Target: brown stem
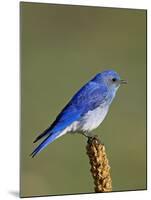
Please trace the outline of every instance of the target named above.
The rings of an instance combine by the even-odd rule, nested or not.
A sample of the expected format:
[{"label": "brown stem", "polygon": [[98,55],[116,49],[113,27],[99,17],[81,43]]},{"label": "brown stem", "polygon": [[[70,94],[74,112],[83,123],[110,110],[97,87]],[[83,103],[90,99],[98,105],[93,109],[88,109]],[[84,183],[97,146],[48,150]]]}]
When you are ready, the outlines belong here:
[{"label": "brown stem", "polygon": [[110,174],[110,168],[109,164],[105,150],[105,146],[100,142],[97,136],[90,138],[89,137],[86,148],[90,163],[91,167],[91,172],[94,180],[95,188],[94,187],[95,192],[107,192],[112,191],[112,182]]}]

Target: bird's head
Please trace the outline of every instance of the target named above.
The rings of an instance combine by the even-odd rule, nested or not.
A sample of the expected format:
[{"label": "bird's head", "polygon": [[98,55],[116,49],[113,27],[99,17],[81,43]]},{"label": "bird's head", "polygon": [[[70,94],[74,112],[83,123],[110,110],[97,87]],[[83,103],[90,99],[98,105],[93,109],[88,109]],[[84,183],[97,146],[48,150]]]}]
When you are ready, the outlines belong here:
[{"label": "bird's head", "polygon": [[117,90],[120,86],[122,84],[128,83],[124,80],[121,80],[121,79],[118,73],[113,70],[107,70],[105,71],[104,71],[100,73],[95,76],[94,80],[99,83],[99,81],[102,85],[102,83],[107,85],[107,87],[111,88],[109,89]]}]

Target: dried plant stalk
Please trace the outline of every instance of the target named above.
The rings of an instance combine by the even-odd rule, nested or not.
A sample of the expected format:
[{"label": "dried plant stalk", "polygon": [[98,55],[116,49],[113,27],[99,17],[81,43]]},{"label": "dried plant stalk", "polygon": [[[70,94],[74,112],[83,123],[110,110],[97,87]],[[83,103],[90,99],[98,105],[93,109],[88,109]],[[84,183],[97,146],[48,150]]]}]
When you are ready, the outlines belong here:
[{"label": "dried plant stalk", "polygon": [[86,145],[87,154],[88,154],[91,166],[91,170],[90,170],[94,179],[95,189],[94,187],[95,192],[108,192],[112,191],[112,182],[110,174],[110,168],[109,164],[105,150],[105,146],[100,142],[97,136],[88,139],[87,146]]}]

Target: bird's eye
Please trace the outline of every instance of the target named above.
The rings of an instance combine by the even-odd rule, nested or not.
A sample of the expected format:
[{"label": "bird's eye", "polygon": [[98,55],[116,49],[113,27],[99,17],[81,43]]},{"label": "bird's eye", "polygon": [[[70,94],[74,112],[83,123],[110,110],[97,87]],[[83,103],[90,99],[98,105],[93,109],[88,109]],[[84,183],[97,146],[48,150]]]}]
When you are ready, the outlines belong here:
[{"label": "bird's eye", "polygon": [[112,78],[112,80],[114,83],[117,79],[116,78]]}]

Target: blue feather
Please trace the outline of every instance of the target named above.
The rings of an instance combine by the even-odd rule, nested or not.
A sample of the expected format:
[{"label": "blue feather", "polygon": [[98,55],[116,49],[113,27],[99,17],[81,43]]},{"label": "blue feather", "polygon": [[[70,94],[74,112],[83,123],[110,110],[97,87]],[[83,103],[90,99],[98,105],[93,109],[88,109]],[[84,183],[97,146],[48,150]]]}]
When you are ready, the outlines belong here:
[{"label": "blue feather", "polygon": [[82,110],[82,114],[84,115],[86,113],[90,110],[93,110],[102,104],[106,101],[106,97],[108,93],[108,88],[102,84],[100,84],[96,83],[93,79],[89,82],[78,91],[73,97],[70,102],[79,110]]},{"label": "blue feather", "polygon": [[60,113],[56,119],[51,126],[47,129],[40,135],[38,136],[34,142],[36,142],[40,139],[46,136],[47,136],[47,138],[43,140],[43,142],[32,152],[31,156],[33,157],[42,150],[50,143],[54,141],[61,132],[75,121],[80,120],[82,116],[84,116],[88,111],[93,110],[102,104],[106,103],[110,104],[112,100],[114,95],[109,95],[108,88],[104,83],[102,77],[101,79],[101,75],[97,75],[90,81],[86,84],[76,93],[65,107]]},{"label": "blue feather", "polygon": [[59,134],[59,132],[55,132],[57,133],[50,135],[39,145],[38,146],[30,155],[30,156],[34,157],[35,155],[44,149],[47,145],[55,140],[55,139]]},{"label": "blue feather", "polygon": [[[34,142],[38,141],[38,140],[47,135],[49,136],[30,154],[33,157],[38,153],[44,149],[47,145],[55,140],[57,136],[59,136],[60,133],[73,122],[77,120],[78,120],[79,116],[80,118],[80,113],[74,113],[76,114],[71,113],[74,115],[70,116],[68,116],[65,121],[65,118],[64,121],[62,119],[60,122],[56,123],[56,124],[52,129],[52,131],[50,128],[46,129],[46,131],[39,136],[38,136]],[[70,115],[72,114],[70,113],[68,113]],[[67,116],[67,112],[66,114]]]}]

